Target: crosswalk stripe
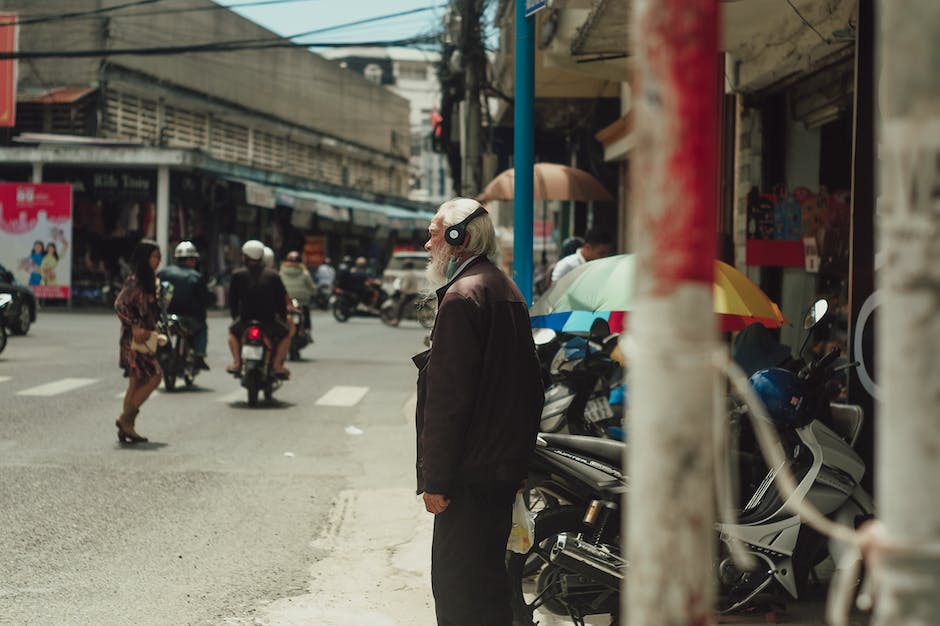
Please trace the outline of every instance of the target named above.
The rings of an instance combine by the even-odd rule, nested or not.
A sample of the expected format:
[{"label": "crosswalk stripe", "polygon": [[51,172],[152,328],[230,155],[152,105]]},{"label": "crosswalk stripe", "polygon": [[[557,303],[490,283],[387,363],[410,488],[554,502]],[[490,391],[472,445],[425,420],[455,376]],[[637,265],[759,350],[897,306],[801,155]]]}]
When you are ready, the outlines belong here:
[{"label": "crosswalk stripe", "polygon": [[31,396],[53,396],[95,383],[99,379],[79,378],[65,378],[60,380],[19,391],[16,395]]},{"label": "crosswalk stripe", "polygon": [[370,387],[343,386],[334,386],[325,394],[318,399],[315,404],[323,406],[354,406],[362,399]]},{"label": "crosswalk stripe", "polygon": [[11,380],[11,377],[7,376],[0,376],[0,382],[5,382]]}]

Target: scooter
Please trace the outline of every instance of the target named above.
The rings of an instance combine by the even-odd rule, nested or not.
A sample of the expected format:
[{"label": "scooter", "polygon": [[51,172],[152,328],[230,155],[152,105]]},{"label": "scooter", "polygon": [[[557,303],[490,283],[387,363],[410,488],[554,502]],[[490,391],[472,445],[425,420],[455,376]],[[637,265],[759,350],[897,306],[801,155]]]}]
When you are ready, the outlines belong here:
[{"label": "scooter", "polygon": [[[606,437],[609,428],[619,426],[622,422],[622,408],[615,409],[610,400],[611,390],[622,383],[623,371],[619,363],[611,356],[617,345],[618,335],[612,335],[605,320],[596,319],[587,338],[569,335],[561,341],[548,367],[543,366],[543,379],[547,376],[549,383],[546,390],[540,425],[540,430],[544,432],[559,432]],[[548,332],[539,332],[542,345],[552,345]]]},{"label": "scooter", "polygon": [[263,331],[259,321],[253,320],[248,324],[241,338],[241,369],[233,375],[241,379],[241,385],[246,389],[249,406],[257,406],[259,393],[263,393],[264,401],[269,402],[273,399],[273,392],[281,386],[282,380],[275,374],[273,361],[274,345],[270,338]]},{"label": "scooter", "polygon": [[417,320],[424,329],[433,329],[436,314],[436,298],[427,299],[416,293],[410,293],[406,294],[401,291],[402,278],[397,278],[392,284],[391,292],[381,305],[380,310],[382,322],[389,326],[397,327],[403,319]]},{"label": "scooter", "polygon": [[[356,292],[346,290],[336,287],[330,299],[330,305],[334,318],[340,322],[346,322],[349,318],[354,316],[369,317],[375,317],[380,316],[380,313],[370,310],[361,300],[359,296]],[[377,306],[381,307],[387,295],[383,290],[379,290],[380,295]]]},{"label": "scooter", "polygon": [[156,355],[162,370],[165,389],[169,392],[175,391],[177,380],[181,377],[187,387],[192,386],[196,376],[200,369],[197,365],[195,345],[193,338],[198,329],[196,320],[175,314],[168,313],[168,308],[173,292],[172,285],[164,281],[161,285],[161,308],[160,331],[167,336],[168,340],[166,344],[158,347]]},{"label": "scooter", "polygon": [[[517,624],[532,625],[532,610],[541,606],[554,613],[569,616],[575,624],[582,624],[585,615],[612,613],[616,618],[620,586],[628,566],[620,555],[620,505],[625,485],[621,462],[627,443],[576,435],[542,434],[532,457],[528,484],[545,508],[536,517],[534,546],[529,555],[508,555],[507,566],[513,589],[513,613]],[[720,592],[719,610],[726,614],[765,602],[779,603],[786,597],[798,600],[811,571],[824,557],[831,554],[840,567],[847,565],[845,545],[825,541],[792,513],[773,483],[778,468],[767,468],[758,455],[742,455],[743,463],[752,467],[744,474],[763,475],[735,524],[715,524],[721,547],[715,570]],[[808,422],[797,424],[776,424],[798,486],[793,497],[810,502],[827,517],[855,528],[873,516],[872,499],[859,484],[866,467],[852,448],[864,420],[859,406],[827,404],[815,408]],[[798,377],[816,389],[822,389],[836,372],[831,366],[838,353],[833,352],[802,367]],[[731,559],[730,542],[739,541],[757,565],[744,569]],[[535,597],[524,595],[522,581],[527,570],[531,571],[533,558],[538,560]],[[735,407],[732,418],[742,413]]]},{"label": "scooter", "polygon": [[291,306],[288,314],[294,328],[294,332],[291,339],[288,356],[291,361],[296,361],[300,359],[300,350],[313,342],[311,330],[307,324],[307,320],[311,318],[308,305],[302,305],[298,299],[294,298],[291,301]]}]

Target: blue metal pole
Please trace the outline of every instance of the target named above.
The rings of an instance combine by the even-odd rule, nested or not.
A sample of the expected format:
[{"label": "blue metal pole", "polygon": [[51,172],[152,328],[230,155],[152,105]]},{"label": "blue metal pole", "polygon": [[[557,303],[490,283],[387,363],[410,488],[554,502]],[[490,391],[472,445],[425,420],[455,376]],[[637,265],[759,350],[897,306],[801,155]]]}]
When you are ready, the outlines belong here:
[{"label": "blue metal pole", "polygon": [[516,283],[528,303],[532,304],[533,276],[533,235],[534,223],[533,194],[533,121],[534,91],[534,18],[525,18],[525,0],[516,0],[516,17],[515,21],[516,37],[515,62],[514,125],[514,222],[513,271]]}]

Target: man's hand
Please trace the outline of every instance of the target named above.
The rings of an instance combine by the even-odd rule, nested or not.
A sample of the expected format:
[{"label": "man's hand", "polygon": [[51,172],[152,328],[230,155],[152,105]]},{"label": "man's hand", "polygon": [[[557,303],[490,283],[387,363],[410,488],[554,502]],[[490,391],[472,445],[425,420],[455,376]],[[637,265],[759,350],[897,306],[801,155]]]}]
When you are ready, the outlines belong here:
[{"label": "man's hand", "polygon": [[428,512],[436,515],[443,512],[449,506],[449,501],[443,494],[433,494],[425,492],[423,495],[423,499]]}]

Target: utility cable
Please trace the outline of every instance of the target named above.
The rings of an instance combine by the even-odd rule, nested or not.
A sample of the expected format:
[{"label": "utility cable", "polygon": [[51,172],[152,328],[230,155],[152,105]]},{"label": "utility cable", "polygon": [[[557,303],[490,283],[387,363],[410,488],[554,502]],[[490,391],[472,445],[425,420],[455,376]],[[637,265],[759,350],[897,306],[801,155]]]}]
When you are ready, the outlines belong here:
[{"label": "utility cable", "polygon": [[330,48],[351,47],[406,47],[431,43],[436,40],[436,35],[425,35],[417,37],[395,40],[356,42],[311,42],[300,44],[285,40],[235,43],[229,42],[174,46],[115,49],[75,50],[57,50],[0,52],[0,60],[16,59],[108,57],[133,55],[144,56],[164,56],[180,54],[212,52],[227,52],[284,48],[295,48],[326,47]]},{"label": "utility cable", "polygon": [[788,4],[791,8],[804,23],[807,26],[814,32],[818,35],[821,40],[827,45],[831,43],[828,39],[823,36],[802,14],[793,3],[792,0],[786,0]]}]

